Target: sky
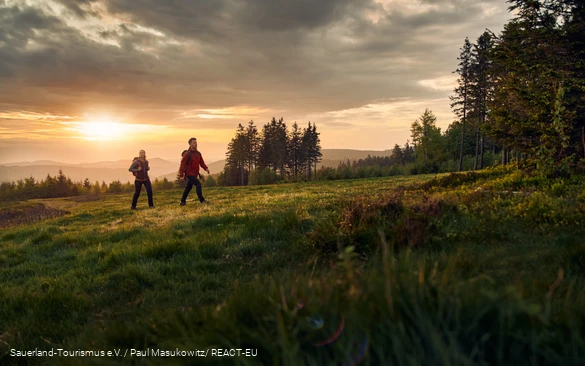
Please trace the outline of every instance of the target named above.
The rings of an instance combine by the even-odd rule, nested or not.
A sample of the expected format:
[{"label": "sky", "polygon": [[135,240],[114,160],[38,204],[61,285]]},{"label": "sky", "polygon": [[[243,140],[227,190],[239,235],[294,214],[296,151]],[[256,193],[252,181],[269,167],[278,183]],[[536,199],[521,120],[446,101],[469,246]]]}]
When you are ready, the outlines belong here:
[{"label": "sky", "polygon": [[322,148],[386,150],[409,139],[411,123],[429,107],[438,118],[437,123],[443,130],[455,119],[448,102],[456,81],[457,56],[466,36],[473,42],[486,28],[498,33],[512,16],[505,0],[75,0],[0,0],[0,163],[40,160],[54,160],[70,163],[116,160],[135,157],[139,149],[146,149],[147,156],[178,159],[189,138],[195,136],[207,162],[222,159],[239,123],[246,124],[252,119],[260,128],[274,116],[305,127],[309,121],[317,124]]}]

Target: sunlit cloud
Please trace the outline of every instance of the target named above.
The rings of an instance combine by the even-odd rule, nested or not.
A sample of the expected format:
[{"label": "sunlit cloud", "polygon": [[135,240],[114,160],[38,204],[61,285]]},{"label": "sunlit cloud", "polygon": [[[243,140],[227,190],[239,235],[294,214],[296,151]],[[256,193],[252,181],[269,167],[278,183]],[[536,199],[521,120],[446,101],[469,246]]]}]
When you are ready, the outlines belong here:
[{"label": "sunlit cloud", "polygon": [[175,120],[194,119],[244,119],[269,113],[272,110],[253,107],[243,106],[239,107],[232,107],[217,109],[201,109],[181,112],[179,116]]},{"label": "sunlit cloud", "polygon": [[447,98],[442,98],[421,100],[417,100],[410,98],[396,98],[391,100],[372,103],[360,107],[309,115],[305,117],[309,120],[314,121],[319,125],[327,127],[346,127],[358,130],[365,127],[370,128],[377,128],[381,130],[395,130],[400,129],[409,130],[411,122],[418,118],[427,107],[437,116],[439,125],[445,125],[452,122],[452,113],[449,109]]},{"label": "sunlit cloud", "polygon": [[42,113],[22,111],[6,111],[4,112],[0,111],[0,120],[15,120],[38,121],[55,121],[70,120],[78,118],[73,116],[63,115],[56,115],[48,113]]},{"label": "sunlit cloud", "polygon": [[418,81],[418,84],[422,86],[433,90],[446,91],[452,91],[457,85],[457,75],[447,75],[431,79],[427,79]]},{"label": "sunlit cloud", "polygon": [[169,132],[167,126],[143,124],[130,124],[107,121],[86,121],[82,122],[61,122],[65,127],[61,130],[70,132],[70,136],[74,138],[79,138],[87,140],[148,140],[161,137],[161,134],[165,134]]}]

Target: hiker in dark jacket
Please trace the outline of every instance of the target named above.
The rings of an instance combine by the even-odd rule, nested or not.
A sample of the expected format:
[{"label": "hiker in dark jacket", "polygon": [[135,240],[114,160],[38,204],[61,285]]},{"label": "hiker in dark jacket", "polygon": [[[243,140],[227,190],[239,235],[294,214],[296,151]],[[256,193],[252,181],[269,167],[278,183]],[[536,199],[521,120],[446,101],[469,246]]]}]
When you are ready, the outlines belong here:
[{"label": "hiker in dark jacket", "polygon": [[200,202],[206,204],[208,203],[202,195],[202,187],[200,182],[197,177],[200,176],[199,171],[200,165],[209,175],[209,170],[204,161],[201,154],[197,149],[197,138],[189,138],[189,149],[183,154],[178,175],[183,182],[187,178],[187,186],[186,186],[181,199],[180,204],[182,206],[186,205],[186,199],[193,186],[195,186],[197,195]]},{"label": "hiker in dark jacket", "polygon": [[139,157],[135,157],[129,169],[135,176],[135,192],[133,197],[131,209],[136,209],[137,200],[140,195],[141,190],[143,184],[145,187],[147,192],[148,200],[149,207],[154,208],[152,187],[150,179],[148,175],[148,170],[150,169],[148,161],[144,150],[140,150]]}]

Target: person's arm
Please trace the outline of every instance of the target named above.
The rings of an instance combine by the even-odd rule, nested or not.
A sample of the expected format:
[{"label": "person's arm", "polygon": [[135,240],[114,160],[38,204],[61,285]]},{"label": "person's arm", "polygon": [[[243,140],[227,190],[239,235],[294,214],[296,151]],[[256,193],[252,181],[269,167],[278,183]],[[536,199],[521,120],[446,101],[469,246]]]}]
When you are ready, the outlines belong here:
[{"label": "person's arm", "polygon": [[129,169],[130,172],[136,172],[140,171],[138,169],[138,160],[134,160],[131,165]]},{"label": "person's arm", "polygon": [[203,159],[202,155],[200,155],[200,165],[209,175],[209,170]]},{"label": "person's arm", "polygon": [[181,178],[184,176],[184,172],[186,164],[186,162],[188,158],[188,152],[186,152],[182,157],[180,166],[179,171],[179,177]]},{"label": "person's arm", "polygon": [[147,171],[151,170],[150,169],[150,166],[148,162],[149,161],[146,161],[147,167]]}]

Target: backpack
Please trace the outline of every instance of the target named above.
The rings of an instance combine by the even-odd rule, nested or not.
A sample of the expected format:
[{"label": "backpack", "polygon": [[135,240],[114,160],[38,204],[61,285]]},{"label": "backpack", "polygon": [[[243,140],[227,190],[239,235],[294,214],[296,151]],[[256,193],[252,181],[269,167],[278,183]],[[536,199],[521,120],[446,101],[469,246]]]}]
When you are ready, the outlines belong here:
[{"label": "backpack", "polygon": [[[137,172],[132,172],[133,176],[137,177],[135,176],[137,176]],[[135,163],[133,162],[137,160],[140,158],[135,157],[132,162],[133,163]]]}]

